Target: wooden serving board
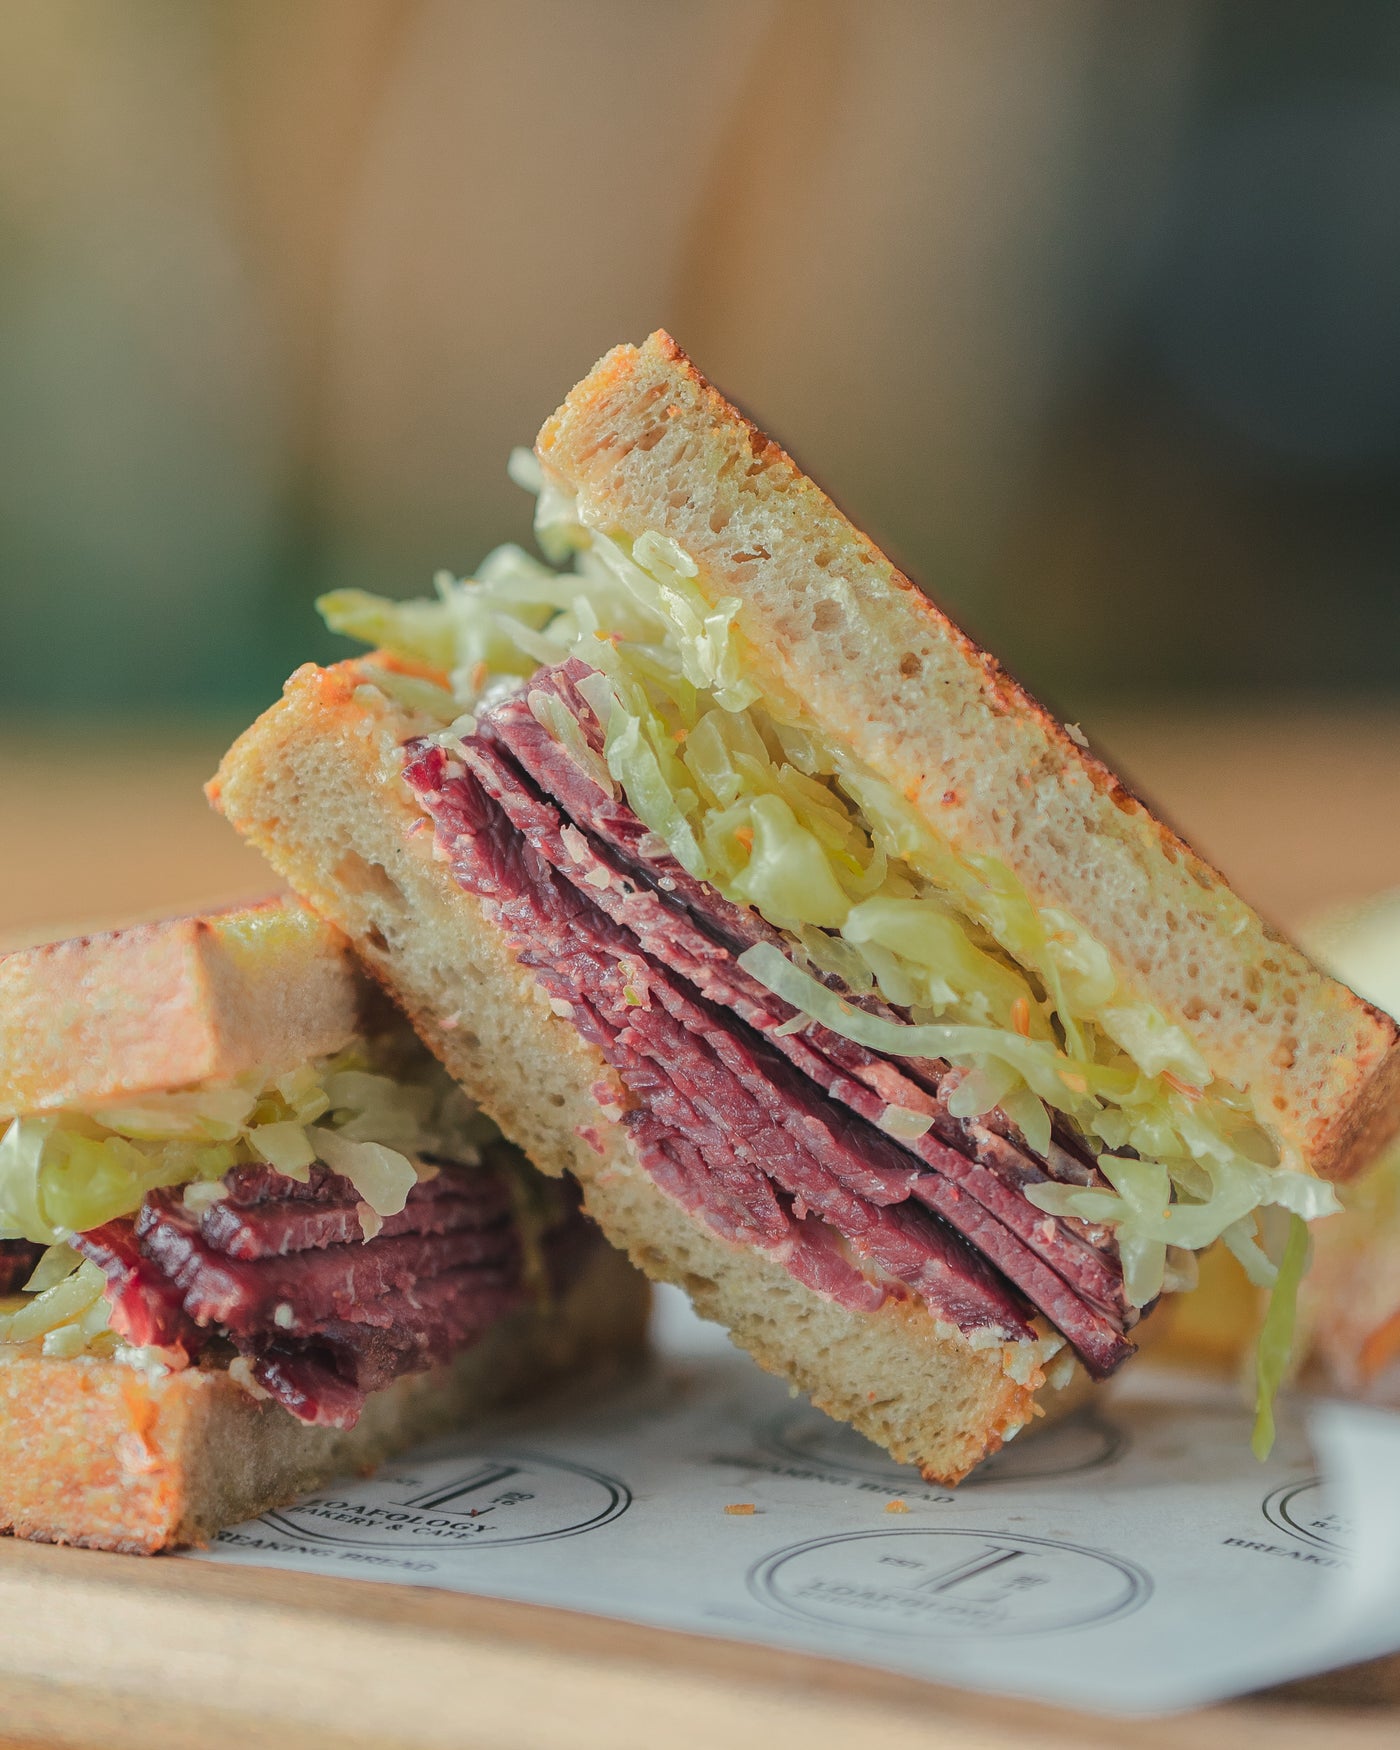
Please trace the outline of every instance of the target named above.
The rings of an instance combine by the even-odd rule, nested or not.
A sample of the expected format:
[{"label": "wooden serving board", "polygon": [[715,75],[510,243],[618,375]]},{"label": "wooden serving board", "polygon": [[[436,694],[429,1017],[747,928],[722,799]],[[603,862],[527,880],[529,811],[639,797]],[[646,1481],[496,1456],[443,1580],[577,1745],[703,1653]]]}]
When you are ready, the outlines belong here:
[{"label": "wooden serving board", "polygon": [[547,1750],[711,1750],[763,1745],[764,1750],[910,1750],[1111,1745],[1128,1739],[1147,1750],[1190,1744],[1208,1750],[1286,1750],[1323,1741],[1355,1748],[1395,1744],[1400,1733],[1400,1659],[1383,1661],[1251,1700],[1171,1719],[1130,1723],[969,1694],[806,1656],[630,1626],[573,1613],[370,1583],[10,1543],[0,1546],[0,1746],[68,1745],[118,1750],[184,1750],[188,1746],[315,1750]]},{"label": "wooden serving board", "polygon": [[[1174,1719],[1129,1723],[974,1695],[817,1658],[455,1594],[167,1559],[148,1560],[0,1541],[0,1750],[65,1745],[108,1749],[433,1750],[440,1745],[505,1750],[568,1746],[584,1750],[865,1750],[1119,1745],[1285,1750],[1327,1742],[1357,1749],[1400,1743],[1400,1657]],[[1400,712],[1359,710],[1232,717],[1137,713],[1086,725],[1240,887],[1283,924],[1400,882]],[[218,749],[103,746],[101,893],[92,891],[92,815],[71,810],[61,779],[79,751],[90,769],[92,742],[70,750],[47,737],[0,746],[0,814],[25,854],[0,865],[0,939],[42,939],[42,917],[85,922],[120,909],[154,915],[266,888],[258,864],[205,809],[195,781],[212,768]]]}]

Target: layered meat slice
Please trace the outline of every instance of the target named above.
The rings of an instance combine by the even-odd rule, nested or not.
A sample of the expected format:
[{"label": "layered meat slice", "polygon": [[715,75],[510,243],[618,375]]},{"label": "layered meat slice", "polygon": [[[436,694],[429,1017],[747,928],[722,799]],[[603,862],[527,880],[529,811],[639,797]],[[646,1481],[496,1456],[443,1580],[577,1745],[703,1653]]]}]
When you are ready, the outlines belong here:
[{"label": "layered meat slice", "polygon": [[[474,774],[521,832],[611,917],[626,925],[649,952],[757,1031],[829,1095],[879,1126],[890,1107],[930,1118],[930,1131],[904,1143],[936,1176],[918,1183],[914,1192],[961,1229],[1061,1327],[1085,1322],[1064,1300],[1067,1291],[1122,1329],[1137,1316],[1125,1300],[1121,1267],[1111,1237],[1103,1230],[1047,1217],[1025,1199],[1024,1187],[1054,1178],[1084,1185],[1105,1183],[1088,1162],[1055,1143],[1044,1160],[1032,1156],[1004,1118],[957,1119],[945,1105],[960,1073],[939,1062],[888,1059],[812,1022],[792,1033],[793,1010],[744,972],[736,957],[756,941],[783,941],[755,912],[732,905],[665,856],[645,848],[649,836],[631,811],[576,765],[537,723],[526,701],[517,697],[489,712],[467,757]],[[568,803],[588,820],[590,832],[561,822],[559,808]],[[561,686],[561,695],[584,710],[584,732],[601,736],[586,704]],[[901,1019],[887,1007],[866,997],[863,1005],[890,1019]]]},{"label": "layered meat slice", "polygon": [[368,1394],[407,1374],[446,1360],[541,1291],[562,1288],[574,1273],[587,1230],[574,1193],[550,1187],[556,1206],[544,1222],[524,1230],[508,1166],[459,1168],[444,1163],[411,1190],[404,1210],[377,1225],[352,1183],[318,1164],[304,1183],[265,1167],[237,1168],[226,1177],[219,1200],[188,1202],[182,1187],[150,1193],[135,1218],[118,1220],[74,1238],[73,1245],[107,1273],[111,1326],[130,1342],[191,1360],[218,1338],[244,1357],[258,1385],[303,1422],[353,1427]]},{"label": "layered meat slice", "polygon": [[728,1238],[774,1252],[805,1280],[821,1278],[824,1291],[855,1305],[879,1304],[887,1291],[882,1277],[917,1278],[918,1291],[940,1315],[968,1330],[993,1330],[1009,1340],[1030,1335],[1025,1303],[945,1226],[916,1205],[908,1207],[907,1170],[892,1143],[826,1100],[765,1045],[639,950],[636,940],[554,870],[467,772],[448,773],[440,749],[427,749],[409,771],[435,812],[443,843],[451,845],[457,877],[489,903],[523,963],[532,968],[551,998],[618,1072],[635,1102],[624,1118],[650,1171],[671,1194]]},{"label": "layered meat slice", "polygon": [[[405,774],[434,823],[458,882],[485,900],[554,1003],[601,1050],[628,1090],[633,1107],[623,1116],[657,1182],[725,1237],[778,1252],[794,1274],[851,1305],[909,1292],[961,1329],[1023,1337],[1033,1307],[1063,1331],[1095,1374],[1108,1374],[1131,1350],[1121,1268],[1107,1233],[1045,1216],[1025,1200],[1023,1186],[1053,1178],[1091,1185],[1098,1177],[1083,1155],[1057,1141],[1043,1158],[1033,1155],[1005,1119],[958,1120],[945,1107],[959,1073],[945,1064],[885,1058],[812,1023],[792,1032],[794,1011],[744,973],[736,957],[756,940],[782,941],[755,913],[730,904],[671,860],[596,765],[556,742],[536,721],[528,695],[516,694],[482,715],[460,762],[429,743],[410,746]],[[576,684],[589,671],[571,662],[529,683],[562,701],[596,751],[602,734]],[[932,1119],[925,1135],[902,1142],[878,1127],[892,1105]],[[817,1271],[806,1242],[816,1220],[836,1266]]]}]

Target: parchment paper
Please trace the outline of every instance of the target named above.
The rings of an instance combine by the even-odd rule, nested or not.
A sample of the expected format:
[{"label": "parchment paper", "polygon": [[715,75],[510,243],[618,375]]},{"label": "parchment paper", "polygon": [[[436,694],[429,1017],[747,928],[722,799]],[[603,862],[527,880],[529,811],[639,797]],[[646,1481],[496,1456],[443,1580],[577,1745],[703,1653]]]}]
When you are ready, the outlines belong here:
[{"label": "parchment paper", "polygon": [[366,1480],[349,1480],[222,1536],[211,1551],[189,1557],[433,1587],[530,1602],[838,1658],[946,1682],[1123,1714],[1172,1711],[1400,1647],[1400,1416],[1337,1404],[1285,1406],[1275,1455],[1262,1466],[1249,1453],[1250,1416],[1234,1389],[1138,1368],[1090,1410],[1008,1448],[955,1491],[932,1486],[771,1379],[667,1295],[659,1322],[663,1358],[648,1376],[608,1395],[537,1410],[432,1446]]}]

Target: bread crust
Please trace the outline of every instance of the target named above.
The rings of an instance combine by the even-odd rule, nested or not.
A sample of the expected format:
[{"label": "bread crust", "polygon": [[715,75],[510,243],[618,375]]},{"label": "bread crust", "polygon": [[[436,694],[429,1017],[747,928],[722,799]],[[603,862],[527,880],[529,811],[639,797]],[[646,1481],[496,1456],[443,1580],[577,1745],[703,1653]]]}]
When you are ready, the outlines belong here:
[{"label": "bread crust", "polygon": [[601,1246],[558,1306],[525,1310],[506,1319],[452,1362],[429,1373],[405,1376],[370,1397],[354,1430],[304,1426],[275,1402],[254,1400],[221,1367],[151,1375],[114,1360],[45,1358],[33,1349],[0,1351],[0,1531],[32,1539],[144,1554],[174,1547],[206,1544],[218,1531],[292,1500],[338,1475],[370,1470],[386,1458],[495,1405],[522,1398],[550,1380],[569,1377],[637,1355],[643,1347],[647,1306],[646,1283],[618,1255]]},{"label": "bread crust", "polygon": [[852,1312],[811,1291],[760,1252],[720,1239],[663,1193],[644,1170],[624,1126],[605,1115],[621,1098],[621,1087],[600,1053],[558,1016],[475,897],[459,888],[434,850],[432,831],[402,777],[401,745],[413,726],[350,661],[325,671],[308,665],[291,677],[283,698],[237,741],[209,789],[211,799],[305,899],[348,933],[365,965],[382,981],[425,1040],[498,1125],[546,1173],[572,1172],[583,1186],[586,1207],[608,1237],[653,1278],[676,1282],[766,1368],[799,1384],[817,1403],[941,1482],[955,1482],[1040,1413],[1045,1375],[1033,1366],[1019,1382],[1007,1374],[1001,1347],[980,1348],[915,1304],[890,1302],[876,1313]]},{"label": "bread crust", "polygon": [[19,1113],[93,1106],[144,1093],[237,1075],[258,1065],[275,1075],[343,1048],[357,1033],[368,991],[342,934],[296,901],[278,897],[250,907],[203,917],[186,917],[37,946],[0,956],[0,1121]]},{"label": "bread crust", "polygon": [[1249,1090],[1260,1118],[1322,1176],[1344,1179],[1360,1168],[1400,1124],[1400,1039],[1395,1022],[1327,976],[1234,894],[1224,879],[858,531],[786,453],[716,391],[668,335],[658,331],[643,344],[610,351],[543,426],[536,448],[547,479],[575,494],[585,524],[635,538],[649,528],[671,537],[699,564],[701,587],[736,598],[755,678],[772,696],[803,700],[822,727],[910,801],[933,829],[960,850],[996,857],[1016,874],[1037,906],[1065,910],[1107,949],[1126,991],[1150,1002],[1188,1033],[1220,1078]]}]

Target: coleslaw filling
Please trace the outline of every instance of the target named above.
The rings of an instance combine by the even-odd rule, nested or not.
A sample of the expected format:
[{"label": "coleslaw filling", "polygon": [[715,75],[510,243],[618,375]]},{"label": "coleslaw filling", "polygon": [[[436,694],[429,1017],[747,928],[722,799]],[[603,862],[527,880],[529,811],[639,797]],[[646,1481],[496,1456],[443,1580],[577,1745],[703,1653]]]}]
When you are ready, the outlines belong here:
[{"label": "coleslaw filling", "polygon": [[[537,669],[576,656],[597,672],[579,686],[606,731],[601,759],[560,701],[541,691],[527,694],[534,716],[586,771],[626,802],[688,872],[784,932],[787,949],[752,947],[740,964],[806,1017],[882,1053],[944,1059],[969,1071],[950,1101],[957,1117],[1001,1110],[1040,1153],[1060,1119],[1086,1140],[1110,1189],[1040,1184],[1025,1193],[1044,1212],[1113,1227],[1130,1300],[1142,1307],[1181,1280],[1170,1259],[1224,1241],[1255,1281],[1289,1298],[1298,1284],[1260,1242],[1258,1213],[1274,1205],[1307,1222],[1339,1209],[1334,1189],[1301,1169],[1241,1090],[1218,1080],[1185,1030],[1124,986],[1105,949],[1066,911],[1037,905],[1003,861],[952,845],[895,789],[825,734],[799,701],[754,682],[734,597],[710,595],[693,560],[671,539],[649,531],[634,540],[589,524],[526,450],[513,453],[511,476],[537,495],[535,534],[548,565],[511,544],[493,550],[472,578],[438,574],[435,600],[398,603],[357,591],[336,591],[318,604],[329,627],[446,674],[448,686],[363,664],[368,680],[426,719],[447,746],[474,730],[476,710],[523,686]],[[856,997],[874,995],[910,1018],[906,1026],[868,1013],[830,988],[834,976]]]}]

